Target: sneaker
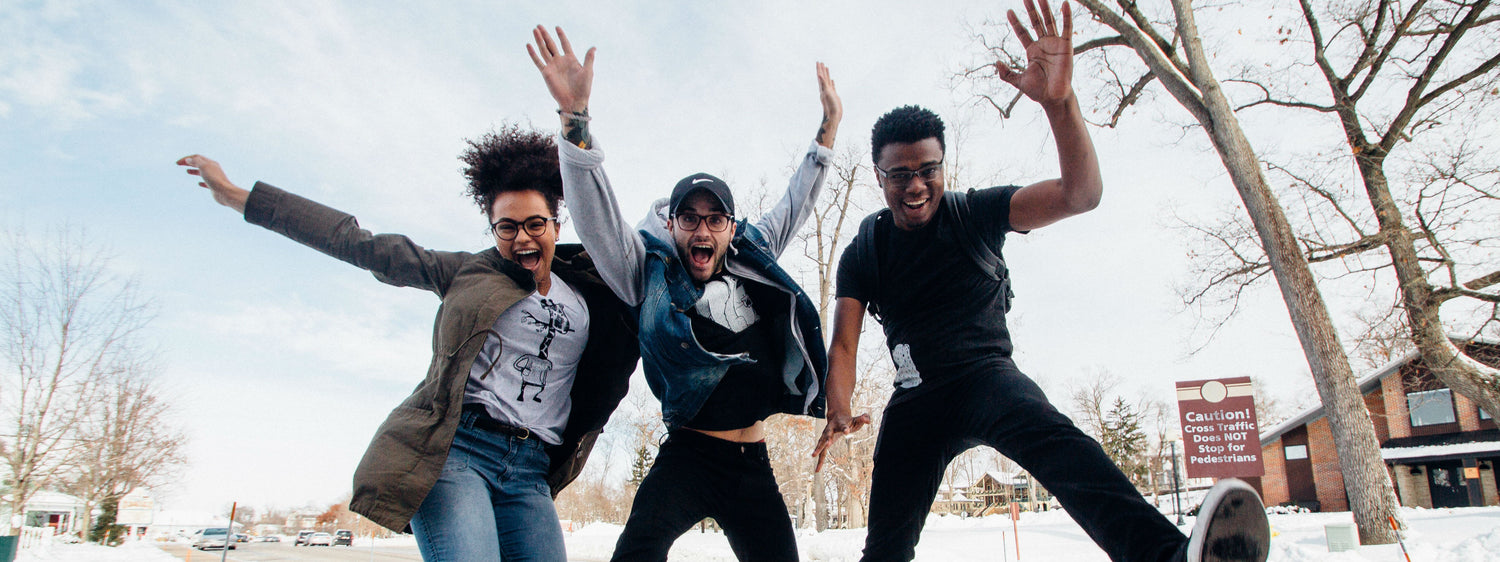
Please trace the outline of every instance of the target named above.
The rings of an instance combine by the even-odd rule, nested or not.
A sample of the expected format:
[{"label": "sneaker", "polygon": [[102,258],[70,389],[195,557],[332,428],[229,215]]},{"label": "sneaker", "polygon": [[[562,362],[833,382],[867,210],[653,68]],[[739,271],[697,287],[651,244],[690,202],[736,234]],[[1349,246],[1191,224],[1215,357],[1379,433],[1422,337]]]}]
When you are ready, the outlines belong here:
[{"label": "sneaker", "polygon": [[1270,533],[1268,522],[1261,499],[1252,487],[1240,480],[1231,478],[1221,480],[1210,489],[1201,506],[1187,548],[1186,562],[1263,562],[1268,558]]}]

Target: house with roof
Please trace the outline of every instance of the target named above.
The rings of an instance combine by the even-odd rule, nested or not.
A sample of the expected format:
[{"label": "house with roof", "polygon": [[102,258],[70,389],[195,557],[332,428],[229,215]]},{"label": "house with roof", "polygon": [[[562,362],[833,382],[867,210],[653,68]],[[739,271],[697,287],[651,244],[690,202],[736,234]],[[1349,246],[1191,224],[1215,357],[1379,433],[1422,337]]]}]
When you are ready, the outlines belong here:
[{"label": "house with roof", "polygon": [[983,508],[983,503],[970,497],[964,492],[970,487],[961,485],[941,484],[932,504],[931,513],[967,516],[978,515]]},{"label": "house with roof", "polygon": [[[1382,457],[1402,505],[1427,508],[1498,505],[1495,468],[1500,461],[1500,432],[1492,416],[1433,377],[1415,350],[1358,379],[1358,384],[1373,422]],[[1347,511],[1349,505],[1331,429],[1323,408],[1319,405],[1264,431],[1260,436],[1265,472],[1258,485],[1266,505],[1297,505],[1323,511]],[[1469,356],[1491,366],[1500,366],[1500,342],[1455,341]]]},{"label": "house with roof", "polygon": [[1048,509],[1051,495],[1032,478],[1030,474],[1020,470],[1010,473],[1005,473],[998,471],[988,471],[968,488],[968,497],[982,504],[981,513],[995,512],[1001,509],[1008,511],[1012,503],[1019,504],[1021,511],[1043,511]]}]

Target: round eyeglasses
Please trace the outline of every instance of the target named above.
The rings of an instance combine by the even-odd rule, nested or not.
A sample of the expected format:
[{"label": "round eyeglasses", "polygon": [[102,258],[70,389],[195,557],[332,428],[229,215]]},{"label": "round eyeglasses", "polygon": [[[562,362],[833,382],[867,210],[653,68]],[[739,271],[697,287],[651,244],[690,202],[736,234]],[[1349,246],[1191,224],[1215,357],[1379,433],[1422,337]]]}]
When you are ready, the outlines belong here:
[{"label": "round eyeglasses", "polygon": [[501,219],[491,224],[491,230],[498,239],[507,241],[514,240],[522,228],[530,237],[539,237],[546,233],[549,222],[557,222],[557,218],[553,217],[531,216],[519,222],[509,219]]},{"label": "round eyeglasses", "polygon": [[685,231],[694,231],[701,225],[706,226],[710,232],[724,232],[733,221],[733,215],[718,213],[706,215],[700,215],[687,213],[673,215],[678,228]]}]

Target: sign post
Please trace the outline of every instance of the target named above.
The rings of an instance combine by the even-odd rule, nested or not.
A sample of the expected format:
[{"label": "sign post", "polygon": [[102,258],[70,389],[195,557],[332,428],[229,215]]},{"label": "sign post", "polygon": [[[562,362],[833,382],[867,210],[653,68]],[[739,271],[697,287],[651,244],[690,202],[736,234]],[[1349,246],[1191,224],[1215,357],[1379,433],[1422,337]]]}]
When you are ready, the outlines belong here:
[{"label": "sign post", "polygon": [[1181,381],[1176,384],[1186,463],[1185,470],[1189,478],[1256,477],[1264,474],[1256,413],[1250,377],[1235,377],[1215,380]]},{"label": "sign post", "polygon": [[1021,558],[1021,555],[1019,547],[1019,538],[1018,523],[1020,510],[1018,502],[1012,501],[1010,504],[1010,513],[1013,524],[1013,529],[1016,538],[1015,545],[1018,562]]}]

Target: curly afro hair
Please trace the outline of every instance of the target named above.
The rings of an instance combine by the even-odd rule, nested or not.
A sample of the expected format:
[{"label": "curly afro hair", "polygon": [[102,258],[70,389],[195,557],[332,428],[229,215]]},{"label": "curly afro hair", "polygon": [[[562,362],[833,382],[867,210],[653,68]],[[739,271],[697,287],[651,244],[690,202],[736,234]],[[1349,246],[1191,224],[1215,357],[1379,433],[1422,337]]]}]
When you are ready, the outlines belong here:
[{"label": "curly afro hair", "polygon": [[887,145],[893,143],[913,143],[929,138],[936,138],[945,154],[945,126],[940,117],[928,109],[913,105],[908,105],[894,109],[878,119],[873,127],[872,134],[872,161],[878,162],[882,149]]},{"label": "curly afro hair", "polygon": [[468,181],[467,193],[488,217],[496,197],[501,193],[530,190],[542,193],[553,216],[558,214],[558,203],[562,198],[562,187],[557,148],[550,134],[523,129],[513,124],[507,124],[476,139],[465,140],[468,146],[459,158],[465,165],[463,172]]}]

